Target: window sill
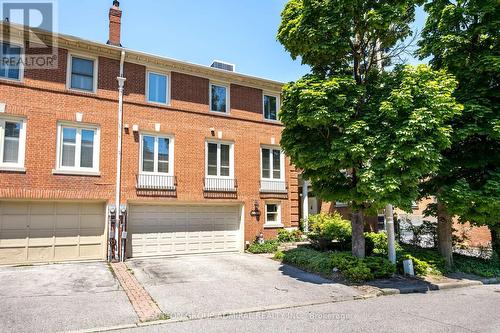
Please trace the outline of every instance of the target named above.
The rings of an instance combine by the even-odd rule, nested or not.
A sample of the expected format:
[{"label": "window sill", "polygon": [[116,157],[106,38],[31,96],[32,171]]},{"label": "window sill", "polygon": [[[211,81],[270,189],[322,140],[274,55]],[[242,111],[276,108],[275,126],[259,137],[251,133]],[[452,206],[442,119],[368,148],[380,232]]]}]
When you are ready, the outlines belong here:
[{"label": "window sill", "polygon": [[280,120],[275,120],[263,118],[263,121],[267,123],[278,124],[282,124]]},{"label": "window sill", "polygon": [[171,103],[170,101],[166,103],[157,102],[153,101],[146,100],[146,103],[150,105],[158,106],[163,107],[172,107]]},{"label": "window sill", "polygon": [[56,169],[52,170],[52,172],[53,175],[60,175],[79,176],[85,176],[100,177],[101,175],[101,173],[96,171],[92,171],[72,170],[55,170]]},{"label": "window sill", "polygon": [[22,84],[24,83],[22,79],[15,79],[3,77],[0,77],[0,81],[5,81],[11,83]]},{"label": "window sill", "polygon": [[26,173],[26,169],[23,167],[16,167],[0,166],[0,172],[5,172],[22,173]]},{"label": "window sill", "polygon": [[215,114],[225,116],[229,116],[231,115],[230,112],[226,111],[227,112],[218,111],[210,110],[208,111],[212,114]]},{"label": "window sill", "polygon": [[263,227],[267,229],[276,228],[282,228],[285,226],[282,224],[264,224],[264,226]]}]

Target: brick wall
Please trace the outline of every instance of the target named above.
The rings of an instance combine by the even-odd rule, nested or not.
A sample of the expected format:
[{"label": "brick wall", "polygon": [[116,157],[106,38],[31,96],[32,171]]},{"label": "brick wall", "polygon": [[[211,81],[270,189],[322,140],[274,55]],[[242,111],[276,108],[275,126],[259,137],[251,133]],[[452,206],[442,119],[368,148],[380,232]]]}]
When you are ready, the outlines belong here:
[{"label": "brick wall", "polygon": [[[123,133],[123,144],[122,203],[136,202],[228,203],[245,204],[245,239],[250,241],[263,230],[268,237],[275,235],[276,230],[263,229],[264,213],[258,221],[249,214],[257,200],[263,213],[265,199],[259,194],[260,168],[260,144],[279,143],[282,128],[280,124],[262,122],[262,90],[231,84],[231,115],[219,115],[209,112],[209,79],[175,72],[171,72],[171,106],[160,106],[146,103],[145,89],[146,67],[138,64],[125,63],[124,70],[127,79],[124,100],[124,124],[129,124],[130,131]],[[68,52],[61,48],[59,69],[47,71],[26,71],[24,83],[13,83],[0,80],[0,101],[7,104],[7,115],[27,117],[27,136],[25,166],[26,173],[0,172],[0,199],[31,199],[104,200],[111,202],[114,197],[117,137],[117,101],[118,97],[116,78],[119,74],[119,60],[98,56],[98,89],[96,94],[68,91],[66,87],[66,72]],[[58,121],[74,122],[77,112],[83,113],[83,123],[98,125],[101,131],[100,150],[100,177],[55,175],[51,173],[56,163],[56,126]],[[139,136],[131,130],[134,124],[139,126],[141,132],[155,133],[156,122],[161,126],[160,134],[169,134],[175,138],[174,174],[178,177],[177,197],[170,197],[142,195],[136,191],[136,177],[139,167]],[[235,177],[238,182],[237,198],[224,199],[218,198],[206,199],[203,192],[203,181],[205,174],[205,139],[213,139],[210,127],[223,132],[223,140],[234,142]],[[281,202],[282,220],[286,227],[298,226],[298,212],[297,173],[287,159],[285,173],[289,188],[288,197],[266,199]]]}]

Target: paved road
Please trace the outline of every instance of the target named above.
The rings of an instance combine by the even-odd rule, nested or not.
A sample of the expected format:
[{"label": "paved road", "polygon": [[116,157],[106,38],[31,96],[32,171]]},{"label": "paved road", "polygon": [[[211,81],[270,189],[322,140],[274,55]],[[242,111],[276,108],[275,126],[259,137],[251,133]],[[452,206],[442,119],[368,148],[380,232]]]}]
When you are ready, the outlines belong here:
[{"label": "paved road", "polygon": [[289,309],[243,314],[239,318],[203,319],[130,329],[123,332],[201,332],[205,333],[216,332],[309,332],[319,333],[324,332],[426,332],[491,332],[500,333],[500,286],[483,286],[432,292],[425,294],[398,295],[381,297],[365,300],[351,301]]}]

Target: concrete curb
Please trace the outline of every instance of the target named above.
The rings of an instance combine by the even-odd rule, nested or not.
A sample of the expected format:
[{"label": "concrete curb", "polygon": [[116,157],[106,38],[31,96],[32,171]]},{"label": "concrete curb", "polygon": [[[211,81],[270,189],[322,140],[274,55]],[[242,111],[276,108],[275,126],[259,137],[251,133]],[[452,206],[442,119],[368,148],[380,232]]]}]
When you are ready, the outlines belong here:
[{"label": "concrete curb", "polygon": [[464,288],[483,285],[498,284],[500,283],[500,279],[496,278],[490,278],[492,279],[474,280],[468,280],[448,282],[428,282],[429,284],[425,286],[413,286],[405,288],[377,288],[380,290],[380,294],[377,296],[384,296],[400,294],[421,293],[425,293],[430,291],[447,290],[449,289]]}]

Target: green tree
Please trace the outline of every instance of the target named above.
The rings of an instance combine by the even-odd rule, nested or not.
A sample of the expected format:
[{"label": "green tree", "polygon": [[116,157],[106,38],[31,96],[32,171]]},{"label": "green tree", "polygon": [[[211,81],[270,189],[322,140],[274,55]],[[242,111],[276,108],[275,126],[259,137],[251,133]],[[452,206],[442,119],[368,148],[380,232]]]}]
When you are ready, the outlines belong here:
[{"label": "green tree", "polygon": [[500,254],[500,88],[500,2],[488,0],[434,0],[424,5],[428,16],[419,45],[419,53],[422,58],[431,56],[430,65],[436,69],[444,69],[455,75],[459,84],[454,96],[465,106],[462,115],[451,123],[454,129],[451,147],[444,152],[444,158],[437,173],[425,184],[424,191],[437,196],[438,203],[437,208],[440,251],[447,261],[448,267],[452,265],[451,225],[453,216],[457,215],[462,222],[469,221],[477,225],[487,225],[491,229],[494,250]]},{"label": "green tree", "polygon": [[443,71],[432,71],[427,66],[411,67],[398,67],[392,72],[381,72],[381,67],[399,54],[403,48],[399,43],[411,34],[409,25],[414,18],[415,1],[401,0],[386,2],[371,0],[346,1],[338,0],[291,0],[284,9],[278,35],[279,40],[294,58],[301,56],[302,62],[311,66],[312,73],[285,86],[280,118],[285,126],[280,144],[296,166],[302,169],[306,178],[310,179],[317,195],[325,200],[341,200],[349,203],[353,211],[351,218],[354,256],[363,257],[365,249],[363,230],[364,211],[380,209],[389,203],[408,209],[417,197],[419,181],[436,168],[440,158],[439,151],[448,146],[451,128],[444,123],[461,110],[451,95],[455,86],[455,80]]}]

